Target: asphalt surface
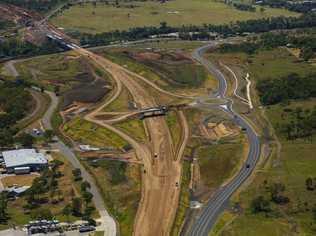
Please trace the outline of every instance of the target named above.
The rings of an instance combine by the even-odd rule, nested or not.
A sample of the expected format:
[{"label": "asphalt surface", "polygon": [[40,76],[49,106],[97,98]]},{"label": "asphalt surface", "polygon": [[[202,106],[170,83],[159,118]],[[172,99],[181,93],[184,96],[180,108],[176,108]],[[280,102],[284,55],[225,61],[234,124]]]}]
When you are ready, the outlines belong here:
[{"label": "asphalt surface", "polygon": [[[78,168],[81,170],[81,174],[83,179],[90,183],[91,186],[90,191],[93,195],[93,200],[94,204],[100,215],[100,219],[98,221],[102,224],[96,228],[100,230],[104,231],[104,235],[109,236],[116,236],[116,224],[112,217],[108,213],[106,209],[101,195],[96,185],[94,180],[90,174],[86,170],[82,165],[72,150],[63,143],[60,139],[56,137],[56,141],[51,145],[52,149],[58,149],[62,155],[66,157],[69,162],[71,163],[74,168]],[[49,107],[43,117],[41,121],[44,129],[52,129],[51,119],[54,113],[57,108],[59,99],[54,93],[46,91],[46,93],[50,96],[51,102]]]},{"label": "asphalt surface", "polygon": [[209,61],[203,58],[203,54],[209,49],[215,46],[215,42],[210,44],[197,49],[193,54],[193,57],[203,65],[211,73],[216,76],[219,82],[219,86],[217,94],[220,98],[225,98],[229,101],[226,106],[222,106],[219,108],[231,115],[234,122],[238,125],[245,129],[248,138],[249,146],[249,151],[247,160],[242,167],[237,175],[226,185],[220,188],[205,205],[191,227],[185,235],[196,236],[207,236],[220,214],[224,211],[231,196],[245,181],[252,173],[260,156],[260,143],[259,138],[249,123],[232,109],[233,101],[225,97],[227,86],[226,80],[223,74]]}]

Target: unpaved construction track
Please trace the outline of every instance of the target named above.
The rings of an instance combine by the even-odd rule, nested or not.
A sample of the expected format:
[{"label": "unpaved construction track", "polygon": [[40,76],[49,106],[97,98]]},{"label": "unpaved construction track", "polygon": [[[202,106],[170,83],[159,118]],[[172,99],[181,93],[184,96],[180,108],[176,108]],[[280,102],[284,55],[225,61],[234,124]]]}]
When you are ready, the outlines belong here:
[{"label": "unpaved construction track", "polygon": [[[135,150],[137,157],[144,165],[144,170],[142,176],[142,195],[134,225],[134,235],[169,235],[175,216],[178,205],[180,180],[181,176],[181,157],[183,154],[184,148],[188,138],[188,126],[182,112],[180,116],[183,127],[182,142],[178,152],[176,152],[167,124],[164,117],[153,117],[145,120],[146,129],[148,130],[148,142],[144,144],[139,143],[123,132],[114,127],[109,123],[103,120],[96,119],[96,117],[103,108],[111,102],[107,102],[85,117],[89,121],[96,123],[118,134],[132,145]],[[100,56],[83,49],[78,49],[77,52],[82,55],[87,56],[90,60],[110,73],[117,85],[117,91],[113,97],[117,97],[123,84],[128,89],[132,96],[135,103],[141,108],[154,107],[158,105],[153,96],[139,83],[139,79],[122,67]],[[115,100],[112,97],[111,101]]]},{"label": "unpaved construction track", "polygon": [[[85,56],[92,62],[106,71],[111,75],[115,82],[115,92],[111,98],[96,110],[84,117],[90,121],[100,125],[116,133],[132,145],[138,158],[143,165],[142,184],[142,195],[135,221],[134,228],[134,235],[141,236],[152,236],[169,235],[177,211],[180,188],[179,190],[181,175],[181,159],[188,137],[188,127],[184,115],[180,112],[180,120],[183,127],[182,139],[178,149],[174,146],[169,129],[164,117],[154,117],[146,119],[145,122],[148,138],[146,143],[139,143],[134,139],[125,133],[105,121],[96,118],[99,112],[118,97],[121,92],[123,84],[128,89],[138,107],[141,108],[156,107],[158,105],[155,99],[149,91],[140,83],[144,82],[160,92],[172,96],[188,98],[184,95],[177,95],[163,90],[153,83],[138,75],[104,58],[77,46],[73,49],[79,54]],[[42,32],[43,36],[54,35],[59,35],[63,41],[71,42],[72,40],[53,26],[47,23],[40,17],[34,17],[34,27],[31,27],[34,32],[38,31]],[[43,119],[43,125],[47,124],[47,128],[51,128],[50,119],[46,119],[51,116],[53,110],[49,109]],[[70,153],[72,160],[79,163],[75,156]],[[115,229],[107,229],[104,234],[109,234],[107,231],[115,232]],[[68,150],[64,145],[63,149]],[[105,218],[102,222],[106,223]],[[33,17],[30,15],[28,19]]]}]

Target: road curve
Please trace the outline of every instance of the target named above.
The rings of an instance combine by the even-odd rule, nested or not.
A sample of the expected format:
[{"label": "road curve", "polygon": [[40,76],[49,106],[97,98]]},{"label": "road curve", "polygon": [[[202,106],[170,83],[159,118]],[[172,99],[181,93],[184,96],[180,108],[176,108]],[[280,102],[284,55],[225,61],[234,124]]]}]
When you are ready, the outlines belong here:
[{"label": "road curve", "polygon": [[245,129],[247,134],[249,145],[249,151],[247,160],[242,167],[237,175],[227,184],[219,189],[205,205],[191,227],[184,235],[197,236],[207,236],[212,227],[215,223],[218,217],[223,211],[232,195],[252,173],[260,156],[260,144],[259,137],[249,123],[240,115],[235,112],[232,107],[234,102],[225,96],[227,89],[227,83],[224,75],[210,62],[203,57],[203,54],[209,49],[215,46],[213,42],[208,45],[199,48],[191,55],[204,66],[211,73],[216,76],[219,82],[217,96],[230,101],[225,108],[221,107],[221,109],[232,116],[235,123]]}]

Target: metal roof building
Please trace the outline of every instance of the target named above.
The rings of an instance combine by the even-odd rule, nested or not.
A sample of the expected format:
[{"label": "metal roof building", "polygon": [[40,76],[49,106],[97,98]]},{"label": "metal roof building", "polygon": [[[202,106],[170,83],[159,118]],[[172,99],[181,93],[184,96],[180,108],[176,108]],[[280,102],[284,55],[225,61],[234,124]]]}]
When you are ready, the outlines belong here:
[{"label": "metal roof building", "polygon": [[47,166],[48,162],[47,158],[41,153],[37,153],[35,149],[18,149],[20,150],[16,150],[6,151],[2,152],[3,157],[6,168],[8,173],[16,172],[15,171],[16,167],[18,169],[22,167],[29,167],[31,172],[32,171],[38,171],[42,169],[43,167]]}]

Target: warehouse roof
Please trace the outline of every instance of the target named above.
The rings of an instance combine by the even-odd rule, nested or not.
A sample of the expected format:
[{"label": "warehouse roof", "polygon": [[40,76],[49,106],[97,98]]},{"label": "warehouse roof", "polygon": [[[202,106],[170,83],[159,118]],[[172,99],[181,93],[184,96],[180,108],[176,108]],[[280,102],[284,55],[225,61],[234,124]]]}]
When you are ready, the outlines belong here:
[{"label": "warehouse roof", "polygon": [[47,164],[47,160],[45,156],[41,153],[37,153],[35,149],[20,149],[18,150],[4,151],[2,154],[6,167],[9,168],[28,165],[41,164]]}]

